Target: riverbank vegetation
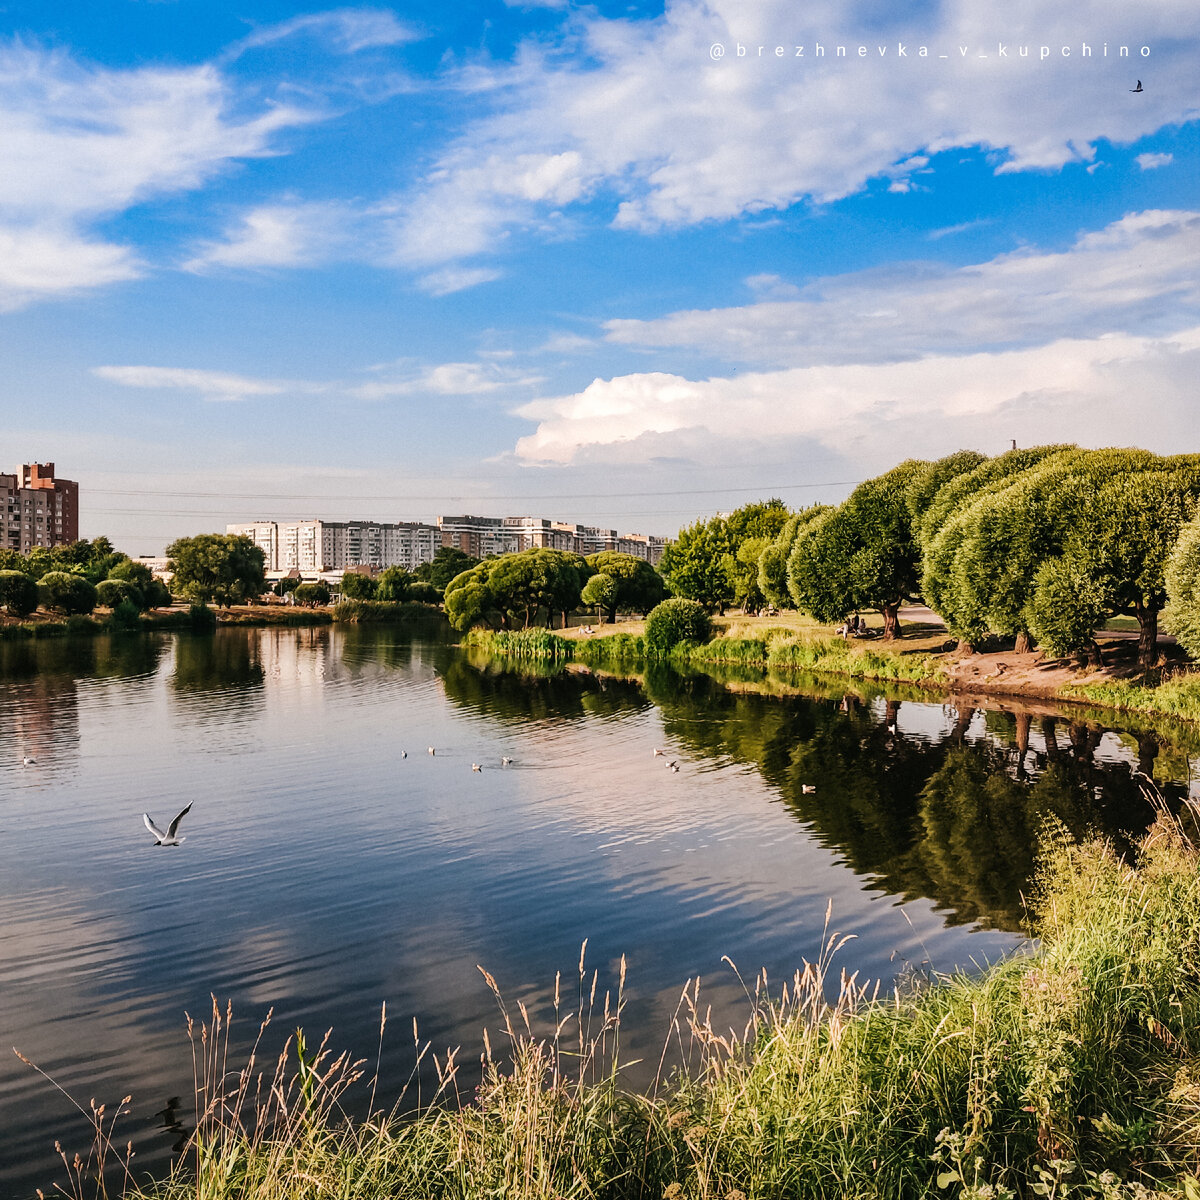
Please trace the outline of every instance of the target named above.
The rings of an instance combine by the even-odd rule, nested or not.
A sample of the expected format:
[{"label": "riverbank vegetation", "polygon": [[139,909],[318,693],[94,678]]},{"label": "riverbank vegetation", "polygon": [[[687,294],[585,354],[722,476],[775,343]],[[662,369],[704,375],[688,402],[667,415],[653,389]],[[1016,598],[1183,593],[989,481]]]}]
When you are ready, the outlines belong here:
[{"label": "riverbank vegetation", "polygon": [[[403,1116],[398,1108],[354,1123],[343,1118],[355,1090],[374,1092],[366,1067],[296,1036],[261,1080],[253,1059],[240,1074],[227,1068],[229,1012],[214,1007],[211,1023],[193,1030],[199,1119],[173,1179],[139,1186],[127,1175],[126,1200],[279,1200],[321,1196],[437,1200],[506,1196],[524,1200],[885,1197],[1098,1197],[1195,1196],[1200,1156],[1200,867],[1192,826],[1162,815],[1129,860],[1098,840],[1076,845],[1054,828],[1047,833],[1029,917],[1037,940],[1029,953],[991,966],[976,977],[907,978],[892,992],[838,972],[839,936],[827,930],[822,955],[782,987],[761,979],[747,991],[747,1020],[737,1031],[712,1026],[698,980],[686,985],[670,1029],[664,1067],[649,1088],[625,1088],[619,1025],[628,994],[623,961],[607,983],[580,958],[578,979],[555,984],[552,998],[510,1011],[487,974],[500,1006],[500,1037],[484,1035],[478,1088],[466,1055],[440,1056],[418,1038],[413,1055],[435,1075],[435,1096]],[[101,1113],[101,1139],[121,1144]]]}]

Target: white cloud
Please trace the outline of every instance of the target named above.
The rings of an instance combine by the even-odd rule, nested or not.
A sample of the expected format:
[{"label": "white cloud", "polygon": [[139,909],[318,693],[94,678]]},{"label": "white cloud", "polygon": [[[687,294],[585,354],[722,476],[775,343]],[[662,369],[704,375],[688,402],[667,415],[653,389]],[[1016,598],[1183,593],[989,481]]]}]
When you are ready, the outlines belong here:
[{"label": "white cloud", "polygon": [[380,379],[348,388],[348,393],[358,398],[374,400],[413,395],[446,396],[472,396],[520,386],[529,387],[542,382],[540,377],[528,375],[517,369],[496,361],[482,362],[452,362],[391,374],[388,368],[379,369]]},{"label": "white cloud", "polygon": [[1170,164],[1173,160],[1173,155],[1169,153],[1144,153],[1136,156],[1135,161],[1142,171],[1156,169]]},{"label": "white cloud", "polygon": [[889,360],[915,357],[937,351],[960,353],[980,348],[1039,344],[1050,339],[1117,330],[1152,332],[1200,311],[1200,212],[1153,210],[1129,215],[1100,230],[1081,234],[1066,251],[1046,253],[1024,249],[958,268],[931,263],[910,263],[816,280],[798,292],[799,298],[770,300],[742,307],[678,312],[653,320],[614,319],[605,326],[609,340],[625,345],[685,349],[731,361],[776,365]]},{"label": "white cloud", "polygon": [[242,214],[237,223],[227,230],[223,241],[206,243],[184,266],[186,270],[201,271],[209,267],[268,268],[312,266],[348,255],[363,256],[364,240],[354,235],[360,233],[361,216],[350,205],[333,202],[294,202],[259,206]]},{"label": "white cloud", "polygon": [[420,277],[419,283],[424,290],[435,296],[443,296],[501,278],[502,272],[495,268],[458,266],[448,266]]},{"label": "white cloud", "polygon": [[230,52],[230,56],[300,35],[308,35],[320,38],[342,53],[353,54],[365,49],[400,44],[417,39],[419,35],[409,27],[401,23],[389,9],[347,8],[303,15],[259,29],[239,41]]},{"label": "white cloud", "polygon": [[[1200,372],[1200,325],[1163,339],[1123,335],[1059,341],[1035,348],[952,357],[936,356],[899,364],[825,365],[696,381],[658,372],[597,380],[577,394],[538,400],[516,409],[514,414],[538,423],[535,431],[517,442],[515,455],[528,463],[635,463],[683,453],[702,465],[738,458],[750,444],[781,447],[806,441],[859,458],[879,454],[928,456],[929,446],[967,444],[1007,428],[1025,444],[1077,437],[1080,429],[1096,430],[1099,441],[1160,444],[1194,426],[1194,380]],[[1130,400],[1153,395],[1161,425],[1148,429],[1143,405]]]},{"label": "white cloud", "polygon": [[[8,307],[60,291],[97,286],[134,276],[138,270],[136,254],[124,246],[104,242],[88,232],[92,223],[149,199],[201,186],[237,159],[270,154],[275,133],[319,118],[291,104],[267,103],[244,109],[230,84],[211,66],[111,70],[78,62],[66,54],[11,41],[0,45],[0,234],[9,250],[10,273],[19,276],[19,286],[7,278],[0,285]],[[79,253],[69,270],[64,261],[73,248]]]},{"label": "white cloud", "polygon": [[[605,19],[588,12],[568,19],[561,39],[525,43],[511,64],[467,67],[457,80],[478,104],[490,99],[491,114],[471,123],[407,202],[398,220],[397,255],[403,262],[447,261],[493,248],[506,229],[527,224],[537,211],[599,196],[612,201],[616,226],[643,231],[788,208],[799,201],[826,202],[857,192],[876,177],[903,191],[934,154],[957,148],[986,148],[995,155],[998,171],[1042,170],[1091,161],[1099,138],[1127,144],[1168,124],[1190,119],[1191,44],[1177,35],[1190,19],[1184,0],[1131,8],[1114,0],[1095,0],[1083,10],[1033,0],[1012,20],[968,4],[926,8],[924,17],[861,15],[832,0],[816,0],[798,9],[793,0],[673,0],[657,20]],[[1114,88],[1113,57],[1119,44],[1152,46],[1157,82],[1154,91],[1135,99]],[[520,162],[558,164],[554,187],[521,168]],[[721,62],[709,59],[714,42],[727,49]],[[1084,41],[1095,42],[1090,59],[1081,57]],[[818,40],[827,47],[824,59],[812,56]],[[1104,61],[1098,44],[1107,39],[1111,57]],[[806,59],[794,58],[795,45],[806,45]],[[1040,45],[1054,48],[1044,62]]]},{"label": "white cloud", "polygon": [[296,386],[273,381],[252,378],[231,373],[199,369],[128,365],[124,366],[112,365],[93,368],[93,374],[100,378],[128,387],[159,390],[180,390],[195,393],[210,401],[238,401],[258,397],[280,395],[293,390]]},{"label": "white cloud", "polygon": [[43,226],[14,231],[0,227],[0,311],[12,311],[40,298],[135,278],[142,274],[142,267],[135,253],[129,247],[87,240],[70,230]]}]

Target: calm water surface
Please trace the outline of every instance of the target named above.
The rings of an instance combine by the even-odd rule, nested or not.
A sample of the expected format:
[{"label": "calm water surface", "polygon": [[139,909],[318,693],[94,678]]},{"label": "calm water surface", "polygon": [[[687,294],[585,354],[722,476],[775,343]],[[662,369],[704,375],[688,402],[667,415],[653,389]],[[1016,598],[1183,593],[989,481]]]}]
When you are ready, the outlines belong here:
[{"label": "calm water surface", "polygon": [[[778,981],[818,953],[828,900],[836,930],[857,935],[842,954],[846,967],[890,981],[905,967],[943,971],[993,959],[1021,945],[1021,902],[1039,826],[1052,813],[1077,832],[1093,826],[1127,842],[1151,819],[1133,770],[1151,772],[1174,802],[1191,786],[1188,752],[1159,730],[1110,731],[1082,717],[982,712],[814,683],[811,697],[747,695],[743,682],[654,672],[642,684],[576,673],[534,677],[473,660],[452,645],[341,627],[0,644],[0,1196],[26,1196],[60,1178],[52,1143],[85,1150],[89,1130],[64,1098],[8,1051],[15,1045],[83,1104],[134,1098],[117,1140],[134,1140],[138,1171],[163,1173],[190,1118],[191,1066],[183,1014],[207,1015],[211,994],[233,1002],[243,1045],[272,1005],[271,1047],[298,1026],[373,1060],[383,1001],[392,1023],[384,1044],[380,1096],[397,1094],[412,1068],[411,1016],[436,1049],[462,1044],[471,1059],[497,1011],[476,964],[492,970],[508,1000],[544,1006],[557,971],[574,974],[583,938],[604,986],[625,953],[632,996],[625,1027],[629,1052],[656,1060],[683,982],[698,974],[720,1018],[741,1024],[747,1012],[725,954],[749,977],[762,966]],[[184,846],[155,848],[140,819],[144,809],[162,824],[189,802]],[[656,747],[681,764],[672,774]]]}]

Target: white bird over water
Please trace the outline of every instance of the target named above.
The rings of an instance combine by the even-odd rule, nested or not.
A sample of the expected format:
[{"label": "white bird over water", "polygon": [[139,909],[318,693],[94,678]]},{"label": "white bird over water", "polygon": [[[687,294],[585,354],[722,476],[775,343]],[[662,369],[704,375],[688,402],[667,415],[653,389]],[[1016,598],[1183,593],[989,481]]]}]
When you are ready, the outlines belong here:
[{"label": "white bird over water", "polygon": [[471,768],[473,772],[482,772],[482,766],[477,763],[472,763]]},{"label": "white bird over water", "polygon": [[431,746],[427,746],[427,751],[429,755],[435,755],[435,747]]},{"label": "white bird over water", "polygon": [[155,845],[180,845],[185,838],[176,836],[178,826],[181,820],[190,810],[193,804],[189,803],[170,823],[166,833],[156,826],[147,813],[143,813],[143,819],[146,826],[155,838]]},{"label": "white bird over water", "polygon": [[23,767],[27,767],[31,765],[36,765],[38,761],[34,758],[29,756],[23,756],[22,763]]}]

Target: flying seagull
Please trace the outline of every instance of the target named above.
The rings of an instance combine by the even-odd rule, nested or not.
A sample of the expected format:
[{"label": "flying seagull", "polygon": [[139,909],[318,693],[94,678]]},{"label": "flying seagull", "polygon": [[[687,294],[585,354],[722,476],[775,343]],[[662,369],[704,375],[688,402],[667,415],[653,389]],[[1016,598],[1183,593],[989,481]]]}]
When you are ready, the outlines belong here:
[{"label": "flying seagull", "polygon": [[170,823],[166,834],[153,822],[147,813],[143,813],[143,819],[146,826],[155,838],[155,845],[180,845],[185,838],[176,836],[177,829],[181,820],[190,810],[193,804],[189,803]]},{"label": "flying seagull", "polygon": [[1137,86],[1133,89],[1128,89],[1134,93],[1140,93],[1144,91],[1140,78],[1137,82]]}]

